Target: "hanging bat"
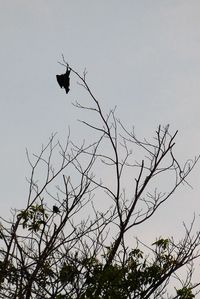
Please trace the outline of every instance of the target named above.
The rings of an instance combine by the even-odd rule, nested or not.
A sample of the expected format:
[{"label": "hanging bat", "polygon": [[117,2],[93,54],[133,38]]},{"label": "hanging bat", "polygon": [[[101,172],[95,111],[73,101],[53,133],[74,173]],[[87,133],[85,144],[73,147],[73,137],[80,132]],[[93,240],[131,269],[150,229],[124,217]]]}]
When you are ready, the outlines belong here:
[{"label": "hanging bat", "polygon": [[65,89],[67,95],[67,93],[68,93],[70,89],[69,90],[70,82],[70,73],[71,69],[69,69],[68,65],[66,71],[66,73],[65,74],[57,75],[56,74],[57,81],[60,87]]}]

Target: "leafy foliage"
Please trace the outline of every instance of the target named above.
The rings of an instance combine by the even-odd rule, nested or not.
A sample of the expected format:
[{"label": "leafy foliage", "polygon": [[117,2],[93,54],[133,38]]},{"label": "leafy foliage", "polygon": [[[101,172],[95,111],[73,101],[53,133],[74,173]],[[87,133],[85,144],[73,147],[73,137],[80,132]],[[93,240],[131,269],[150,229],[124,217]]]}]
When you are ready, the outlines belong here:
[{"label": "leafy foliage", "polygon": [[39,205],[37,204],[29,207],[28,209],[20,211],[17,216],[22,222],[22,227],[24,228],[28,228],[29,231],[33,231],[36,232],[40,230],[41,226],[43,226],[47,223],[44,221],[48,218],[48,214],[44,212],[46,211],[45,210],[42,204]]}]

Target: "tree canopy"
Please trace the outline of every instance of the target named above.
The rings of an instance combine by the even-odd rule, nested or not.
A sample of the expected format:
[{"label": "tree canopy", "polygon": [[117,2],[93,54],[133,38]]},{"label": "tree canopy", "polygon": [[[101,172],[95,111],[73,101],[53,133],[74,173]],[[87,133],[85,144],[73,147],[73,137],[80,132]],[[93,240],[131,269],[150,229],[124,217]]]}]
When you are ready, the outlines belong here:
[{"label": "tree canopy", "polygon": [[[172,133],[169,126],[158,126],[153,137],[148,139],[138,138],[133,129],[129,130],[116,116],[115,108],[104,113],[100,103],[91,90],[86,80],[86,72],[81,75],[70,66],[63,59],[63,63],[79,81],[79,85],[87,91],[89,106],[78,102],[74,103],[75,107],[84,111],[89,110],[95,115],[96,123],[89,120],[79,121],[95,133],[95,137],[92,143],[87,143],[87,138],[78,144],[74,142],[69,132],[64,142],[57,140],[56,134],[52,134],[47,144],[43,145],[40,152],[32,155],[27,151],[27,158],[31,171],[28,181],[28,196],[23,209],[12,211],[11,220],[1,217],[0,236],[0,298],[77,299],[127,299],[168,298],[191,299],[197,294],[200,281],[193,281],[194,263],[199,257],[200,239],[200,231],[194,231],[194,219],[188,228],[185,224],[185,234],[180,241],[164,236],[153,241],[150,246],[136,239],[131,248],[126,239],[137,225],[142,225],[159,210],[160,206],[167,201],[176,190],[185,183],[187,186],[187,178],[200,157],[198,156],[183,163],[175,156],[174,149],[177,132]],[[162,189],[164,179],[166,190]],[[138,158],[134,155],[139,152]]]}]

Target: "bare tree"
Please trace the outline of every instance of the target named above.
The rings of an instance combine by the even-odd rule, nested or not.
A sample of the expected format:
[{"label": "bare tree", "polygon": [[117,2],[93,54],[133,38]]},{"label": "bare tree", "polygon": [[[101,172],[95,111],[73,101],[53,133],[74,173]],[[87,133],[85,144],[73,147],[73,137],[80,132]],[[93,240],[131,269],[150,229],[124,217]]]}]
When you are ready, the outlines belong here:
[{"label": "bare tree", "polygon": [[[82,76],[67,64],[64,59],[62,64],[70,69],[72,74],[78,77],[79,83],[87,91],[90,103],[87,107],[76,101],[74,106],[83,110],[89,110],[96,115],[96,123],[80,121],[95,133],[94,142],[88,144],[84,141],[78,145],[72,139],[69,132],[64,144],[56,140],[55,133],[51,136],[47,144],[43,146],[39,154],[31,156],[27,150],[27,158],[32,171],[28,180],[29,188],[28,197],[25,208],[21,210],[14,210],[10,221],[1,217],[0,238],[0,298],[41,298],[55,299],[74,298],[78,299],[95,298],[193,298],[198,291],[199,282],[193,282],[194,261],[199,258],[200,232],[193,232],[194,220],[189,228],[185,226],[185,235],[182,240],[175,241],[171,238],[160,238],[149,247],[137,240],[133,248],[128,247],[126,237],[137,225],[141,225],[156,213],[160,206],[183,184],[188,184],[187,177],[199,159],[189,160],[182,165],[174,154],[175,139],[178,132],[170,133],[169,126],[159,126],[152,140],[139,139],[133,130],[128,130],[116,116],[114,108],[108,114],[103,112],[99,102],[93,94],[86,81],[86,71]],[[174,284],[175,288],[171,295],[167,295],[168,287]],[[158,190],[164,180],[168,190]],[[180,273],[180,269],[184,269],[185,277]],[[167,183],[168,176],[172,179]],[[137,151],[139,158],[135,159]],[[145,253],[140,249],[145,247]]]}]

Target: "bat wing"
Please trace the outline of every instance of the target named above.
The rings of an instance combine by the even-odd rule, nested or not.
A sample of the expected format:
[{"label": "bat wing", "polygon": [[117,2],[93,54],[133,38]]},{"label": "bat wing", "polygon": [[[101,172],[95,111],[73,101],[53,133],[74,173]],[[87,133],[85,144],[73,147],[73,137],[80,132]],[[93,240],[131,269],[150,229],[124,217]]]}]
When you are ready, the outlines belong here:
[{"label": "bat wing", "polygon": [[61,88],[64,87],[64,75],[56,75],[57,81],[59,85]]},{"label": "bat wing", "polygon": [[67,93],[68,93],[70,89],[69,88],[70,82],[70,78],[67,76],[65,76],[65,79],[63,83],[64,88],[66,92]]},{"label": "bat wing", "polygon": [[70,89],[69,90],[70,80],[69,74],[70,76],[70,70],[67,69],[67,70],[65,74],[57,75],[56,74],[57,81],[60,87],[65,89],[66,93],[68,93]]}]

